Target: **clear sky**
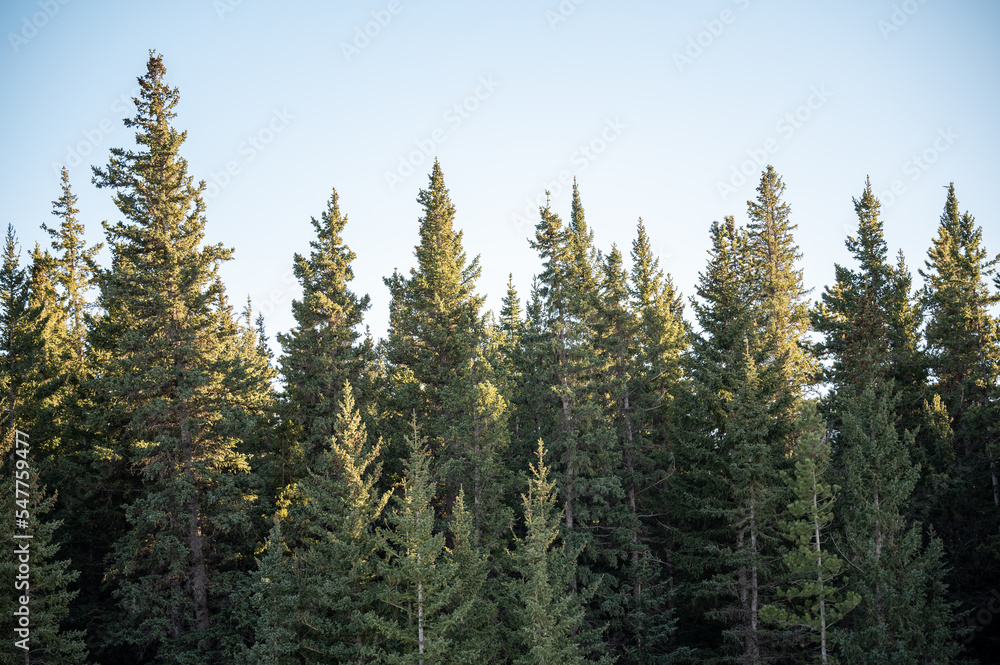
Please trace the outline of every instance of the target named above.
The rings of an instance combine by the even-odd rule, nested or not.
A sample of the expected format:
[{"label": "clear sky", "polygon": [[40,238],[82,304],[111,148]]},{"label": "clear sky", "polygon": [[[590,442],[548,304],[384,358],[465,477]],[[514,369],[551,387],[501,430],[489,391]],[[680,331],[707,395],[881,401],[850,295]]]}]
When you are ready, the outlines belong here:
[{"label": "clear sky", "polygon": [[952,180],[962,208],[977,217],[990,252],[1000,252],[1000,125],[996,118],[1000,95],[1000,3],[983,0],[843,0],[839,2],[570,0],[483,2],[396,0],[354,2],[223,0],[116,2],[73,0],[5,0],[0,7],[0,155],[0,194],[5,222],[14,223],[25,251],[34,244],[58,194],[58,167],[66,163],[91,243],[102,240],[100,221],[120,219],[108,192],[93,188],[89,166],[106,164],[108,148],[132,145],[132,133],[121,124],[151,48],[163,54],[169,83],[181,89],[177,127],[189,133],[182,151],[195,178],[209,183],[207,240],[223,242],[237,250],[222,272],[234,305],[250,297],[266,315],[269,335],[291,327],[290,304],[299,291],[289,274],[293,252],[308,252],[311,216],[320,216],[334,186],[349,218],[345,239],[356,253],[354,289],[373,298],[368,320],[376,336],[386,330],[388,294],[381,277],[412,267],[420,209],[415,200],[436,154],[440,159],[469,255],[482,255],[480,290],[497,309],[509,271],[524,298],[540,263],[527,243],[544,189],[552,189],[555,211],[568,218],[570,189],[559,181],[575,175],[599,248],[615,243],[627,253],[638,217],[642,216],[664,267],[688,296],[705,264],[709,224],[731,213],[742,223],[763,165],[772,162],[784,179],[809,287],[831,282],[834,262],[846,262],[845,237],[856,226],[851,197],[860,195],[867,174],[880,196],[891,251],[902,248],[913,270],[922,265]]}]

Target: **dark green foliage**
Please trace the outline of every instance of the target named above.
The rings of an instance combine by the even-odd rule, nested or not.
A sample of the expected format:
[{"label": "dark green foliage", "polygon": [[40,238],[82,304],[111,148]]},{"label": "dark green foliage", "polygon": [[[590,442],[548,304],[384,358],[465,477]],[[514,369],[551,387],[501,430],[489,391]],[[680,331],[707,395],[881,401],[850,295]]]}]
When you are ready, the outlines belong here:
[{"label": "dark green foliage", "polygon": [[[378,533],[384,558],[378,561],[378,580],[375,590],[375,608],[365,614],[365,620],[383,639],[365,645],[364,653],[383,663],[462,663],[481,662],[487,646],[476,639],[478,631],[468,629],[478,606],[477,598],[466,595],[471,585],[482,584],[479,580],[462,578],[461,573],[482,575],[483,570],[466,560],[464,568],[445,544],[445,534],[436,530],[433,504],[435,486],[430,466],[431,456],[419,434],[414,420],[408,442],[410,453],[407,459],[401,493],[396,496],[387,518],[387,526]],[[463,508],[457,511],[456,518],[468,526]],[[460,529],[460,542],[469,537],[468,532]]]},{"label": "dark green foliage", "polygon": [[237,640],[229,610],[248,559],[249,511],[253,499],[249,461],[241,443],[254,429],[268,389],[260,380],[259,355],[247,355],[243,336],[225,299],[217,268],[232,252],[220,245],[202,246],[204,227],[203,183],[195,186],[178,151],[186,136],[170,126],[179,94],[163,82],[165,70],[160,56],[151,53],[136,102],[136,115],[125,124],[136,129],[137,152],[113,147],[107,168],[94,170],[96,185],[116,190],[114,200],[125,220],[105,225],[113,265],[99,275],[101,318],[94,323],[93,344],[106,354],[94,385],[102,397],[90,423],[107,446],[110,459],[134,472],[123,533],[117,538],[108,577],[113,580],[121,612],[115,639],[156,662],[197,663],[219,662]]},{"label": "dark green foliage", "polygon": [[341,214],[338,195],[335,189],[320,220],[311,219],[316,238],[310,242],[310,256],[295,255],[293,271],[303,289],[302,299],[293,300],[292,309],[296,324],[288,334],[278,334],[283,349],[280,364],[284,387],[284,416],[293,428],[287,435],[299,442],[300,461],[291,460],[282,480],[287,484],[302,476],[305,470],[327,446],[333,433],[335,416],[340,402],[340,391],[347,381],[354,387],[363,414],[372,396],[370,384],[374,350],[369,336],[359,341],[363,317],[369,306],[369,296],[357,297],[348,286],[353,277],[352,263],[356,256],[343,242],[342,234],[347,222],[346,216]]},{"label": "dark green foliage", "polygon": [[835,443],[843,452],[845,470],[841,516],[843,531],[839,548],[850,567],[850,590],[860,595],[862,601],[849,617],[845,631],[838,636],[840,654],[845,662],[892,663],[954,663],[959,650],[953,634],[954,601],[949,598],[944,580],[941,542],[931,533],[925,546],[920,523],[907,523],[903,511],[916,483],[920,470],[911,463],[912,436],[899,437],[893,414],[894,401],[888,390],[873,383],[847,399],[841,416],[843,425]]},{"label": "dark green foliage", "polygon": [[435,502],[439,514],[447,516],[463,481],[468,494],[477,542],[498,553],[508,525],[510,512],[499,502],[508,485],[501,459],[509,444],[507,400],[502,391],[504,379],[495,367],[502,363],[500,350],[495,348],[481,312],[483,298],[475,293],[475,282],[481,274],[478,257],[469,262],[462,246],[462,233],[453,227],[455,213],[439,164],[435,161],[428,188],[419,192],[418,201],[424,209],[420,222],[420,242],[415,249],[417,263],[408,280],[397,273],[386,281],[392,295],[389,336],[385,348],[391,386],[389,424],[398,437],[403,419],[415,415],[424,424],[430,448],[438,463],[436,471],[446,490]]},{"label": "dark green foliage", "polygon": [[832,653],[835,624],[862,600],[858,593],[842,591],[844,562],[835,554],[831,536],[834,513],[833,509],[840,487],[829,484],[831,447],[824,425],[814,403],[806,402],[800,415],[802,433],[794,449],[795,470],[793,475],[786,474],[785,479],[792,491],[793,501],[788,505],[783,524],[786,536],[793,546],[784,556],[786,586],[777,590],[778,603],[763,607],[760,614],[763,621],[801,631],[810,645],[805,654],[812,653],[812,660],[823,665],[837,662]]},{"label": "dark green foliage", "polygon": [[[514,614],[516,626],[515,638],[519,648],[515,650],[514,664],[557,665],[591,662],[600,632],[585,629],[583,599],[581,594],[571,589],[576,577],[575,570],[579,550],[569,550],[564,541],[558,545],[561,517],[556,507],[556,481],[550,479],[545,459],[546,452],[543,442],[538,440],[536,463],[532,464],[527,494],[522,495],[525,537],[517,540],[511,563],[521,577],[515,584],[514,594],[518,605]],[[612,660],[606,656],[595,660],[606,664]]]},{"label": "dark green foliage", "polygon": [[[926,361],[930,368],[931,380],[927,425],[920,437],[922,455],[930,468],[922,488],[928,517],[941,536],[951,569],[950,583],[966,609],[972,610],[982,604],[984,580],[1000,580],[1000,552],[997,548],[1000,519],[1000,399],[1000,325],[996,312],[1000,294],[992,290],[989,281],[996,281],[999,257],[991,258],[983,244],[982,229],[968,212],[960,214],[955,189],[951,184],[936,235],[921,273],[925,281],[922,297],[928,316],[926,331]],[[975,648],[985,649],[990,639],[998,640],[995,627],[975,639]]]},{"label": "dark green foliage", "polygon": [[[16,470],[15,428],[32,431],[32,569],[32,654],[3,650],[3,662],[93,662],[109,664],[534,663],[957,663],[962,638],[982,663],[997,661],[996,588],[1000,574],[1000,257],[989,258],[983,233],[950,189],[917,299],[903,255],[892,258],[871,184],[853,202],[859,228],[846,241],[854,264],[835,267],[835,280],[810,311],[782,180],[771,165],[763,171],[743,229],[730,216],[712,225],[708,265],[699,277],[691,322],[641,220],[630,252],[598,250],[575,181],[567,224],[545,203],[530,243],[541,264],[523,304],[511,273],[498,313],[484,311],[479,258],[468,258],[439,162],[416,199],[421,207],[414,268],[384,279],[391,295],[388,336],[376,345],[364,326],[370,299],[351,291],[354,260],[336,190],[313,225],[309,252],[293,256],[301,292],[277,362],[251,305],[235,316],[219,275],[232,251],[205,243],[204,183],[196,183],[179,153],[186,136],[172,127],[179,93],[165,84],[162,59],[152,52],[135,101],[133,149],[115,148],[92,182],[112,191],[121,218],[104,226],[111,264],[98,268],[64,169],[47,247],[35,246],[25,266],[10,226],[0,268],[0,434],[8,474]],[[14,596],[6,594],[0,606],[11,629]],[[0,564],[11,577],[19,561],[9,555]],[[8,490],[4,510],[21,508]]]}]

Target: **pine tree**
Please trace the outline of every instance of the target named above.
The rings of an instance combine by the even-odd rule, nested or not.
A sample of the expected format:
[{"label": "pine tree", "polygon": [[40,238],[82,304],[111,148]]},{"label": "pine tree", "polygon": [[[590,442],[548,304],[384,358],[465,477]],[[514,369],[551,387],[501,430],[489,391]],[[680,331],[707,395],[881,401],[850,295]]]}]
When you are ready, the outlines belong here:
[{"label": "pine tree", "polygon": [[920,523],[907,524],[903,511],[917,481],[919,470],[910,463],[911,435],[899,437],[894,420],[891,389],[872,381],[859,393],[846,398],[841,416],[842,428],[834,444],[843,451],[845,471],[842,506],[843,539],[839,549],[851,568],[849,589],[861,596],[861,602],[848,618],[846,629],[838,637],[839,651],[845,662],[888,663],[954,663],[959,650],[953,636],[954,602],[949,598],[944,580],[941,542],[932,533],[925,547]]},{"label": "pine tree", "polygon": [[[768,165],[762,173],[755,201],[748,201],[747,244],[755,277],[753,293],[758,308],[757,321],[767,342],[775,348],[775,363],[779,365],[784,389],[800,398],[804,387],[811,382],[815,366],[804,344],[809,328],[809,315],[806,297],[808,291],[803,287],[801,270],[795,267],[801,255],[792,235],[797,226],[790,221],[791,207],[781,200],[785,185],[772,166]],[[794,421],[794,412],[784,416]]]},{"label": "pine tree", "polygon": [[[296,324],[288,334],[278,333],[278,339],[284,352],[280,360],[281,372],[285,387],[286,416],[302,433],[290,435],[302,439],[303,464],[308,467],[328,444],[332,435],[342,387],[348,381],[358,392],[356,397],[364,413],[373,393],[369,383],[374,354],[371,338],[360,339],[359,328],[370,305],[369,296],[358,297],[348,288],[353,276],[351,265],[356,256],[344,243],[342,235],[348,218],[340,212],[338,195],[335,189],[320,220],[311,219],[316,238],[310,242],[311,252],[308,258],[297,253],[294,258],[294,273],[303,289],[302,299],[293,300],[292,309]],[[300,470],[291,477],[300,477],[304,470]]]},{"label": "pine tree", "polygon": [[783,553],[778,530],[779,514],[787,496],[778,478],[788,462],[783,452],[794,430],[786,417],[798,392],[789,390],[785,364],[771,362],[777,356],[775,336],[762,329],[754,295],[757,288],[748,269],[754,256],[747,234],[729,216],[723,224],[713,223],[711,231],[713,244],[707,270],[699,277],[698,300],[693,303],[702,332],[694,337],[689,361],[692,383],[687,429],[691,433],[683,440],[683,473],[677,488],[682,496],[683,528],[679,531],[682,561],[690,576],[684,583],[684,593],[693,613],[717,622],[712,631],[703,619],[699,619],[694,639],[711,644],[711,656],[755,664],[781,651],[780,637],[760,624],[759,611],[773,596],[778,560]]},{"label": "pine tree", "polygon": [[806,653],[813,653],[813,661],[825,665],[837,662],[832,653],[835,624],[861,601],[861,596],[854,592],[844,592],[837,585],[843,571],[843,562],[832,550],[831,534],[834,506],[840,487],[829,484],[831,448],[824,425],[814,403],[805,402],[800,416],[802,433],[794,449],[795,475],[786,475],[785,479],[792,489],[794,501],[788,505],[785,521],[786,536],[794,546],[784,557],[788,587],[778,589],[777,595],[786,599],[783,603],[763,607],[760,614],[763,621],[787,628],[792,627],[804,632],[807,640],[813,644]]},{"label": "pine tree", "polygon": [[90,422],[117,459],[125,461],[138,475],[125,483],[134,494],[125,509],[125,531],[117,538],[108,577],[114,581],[121,615],[115,639],[156,662],[218,662],[239,638],[227,613],[248,553],[248,509],[253,498],[248,460],[241,443],[260,421],[256,407],[266,400],[251,364],[260,361],[244,352],[244,337],[226,300],[217,270],[232,254],[220,245],[202,246],[205,224],[202,182],[195,186],[178,151],[187,136],[171,127],[179,92],[165,84],[162,57],[151,52],[136,101],[136,115],[124,123],[136,129],[137,151],[113,148],[107,167],[94,169],[95,185],[116,190],[114,201],[126,220],[104,225],[112,258],[111,269],[101,272],[99,304],[104,313],[94,328],[94,344],[106,354],[94,390],[103,397]]},{"label": "pine tree", "polygon": [[[521,495],[524,513],[525,537],[517,540],[512,557],[512,567],[522,575],[515,588],[517,609],[515,614],[517,649],[513,662],[519,665],[556,665],[590,662],[598,635],[596,631],[587,629],[584,622],[585,616],[581,595],[569,589],[575,578],[576,559],[580,551],[568,548],[565,542],[555,545],[560,536],[560,516],[556,506],[556,481],[549,479],[549,468],[545,462],[546,449],[540,439],[537,448],[537,462],[532,465],[527,494]],[[610,663],[611,659],[605,656],[597,661]]]},{"label": "pine tree", "polygon": [[439,162],[434,163],[428,188],[420,191],[417,199],[424,209],[420,222],[420,242],[415,249],[417,264],[408,279],[397,273],[386,281],[392,295],[389,336],[386,345],[392,391],[391,409],[396,427],[413,414],[426,426],[427,437],[438,464],[437,471],[446,488],[438,509],[445,516],[459,491],[459,478],[469,478],[470,508],[477,536],[491,551],[499,550],[500,540],[507,527],[506,513],[499,502],[506,483],[500,458],[509,445],[508,403],[500,391],[502,381],[493,366],[499,361],[498,354],[488,349],[489,335],[481,311],[483,300],[474,290],[480,271],[479,258],[469,261],[462,246],[462,232],[454,230],[455,209],[451,201]]},{"label": "pine tree", "polygon": [[435,513],[433,505],[435,490],[431,468],[431,456],[413,420],[411,434],[407,439],[410,452],[406,463],[402,493],[394,498],[393,505],[387,516],[387,527],[381,530],[379,538],[385,557],[379,563],[379,579],[375,589],[376,608],[365,614],[365,620],[382,638],[381,642],[368,645],[364,650],[366,655],[389,664],[418,663],[456,663],[477,662],[481,645],[464,638],[463,623],[474,606],[471,599],[455,604],[461,589],[458,567],[446,545],[444,533],[434,531]]}]

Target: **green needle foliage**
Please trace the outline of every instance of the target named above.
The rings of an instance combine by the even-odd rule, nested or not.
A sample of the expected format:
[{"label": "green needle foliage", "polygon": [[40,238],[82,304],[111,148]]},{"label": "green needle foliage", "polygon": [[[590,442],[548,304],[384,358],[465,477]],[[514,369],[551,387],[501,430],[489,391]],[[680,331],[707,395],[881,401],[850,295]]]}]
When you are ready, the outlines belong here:
[{"label": "green needle foliage", "polygon": [[[580,552],[568,550],[564,542],[559,545],[561,516],[556,508],[556,481],[550,479],[544,444],[539,439],[536,454],[536,463],[532,464],[527,494],[521,496],[524,514],[525,537],[517,540],[512,557],[513,567],[522,574],[515,587],[518,605],[516,613],[516,637],[520,647],[513,661],[519,665],[559,665],[592,662],[600,632],[586,628],[582,596],[570,588],[575,578],[576,560]],[[595,660],[604,663],[614,662],[607,655]]]},{"label": "green needle foliage", "polygon": [[839,487],[829,484],[831,448],[823,423],[814,403],[805,402],[800,416],[802,433],[794,449],[795,471],[784,478],[792,490],[794,501],[788,505],[784,527],[792,548],[783,556],[789,586],[777,589],[777,596],[785,602],[763,607],[760,614],[762,620],[782,627],[802,630],[813,647],[806,652],[813,654],[813,661],[825,665],[838,662],[832,652],[835,634],[833,626],[862,600],[859,594],[843,590],[843,562],[834,552],[831,540],[834,504],[837,499]]},{"label": "green needle foliage", "polygon": [[382,639],[366,646],[365,653],[380,662],[398,665],[413,663],[462,663],[479,662],[483,645],[474,639],[476,633],[465,630],[466,620],[476,607],[475,598],[462,598],[461,567],[446,545],[445,534],[436,530],[434,508],[435,486],[431,469],[431,456],[414,420],[407,441],[410,452],[406,463],[401,493],[395,497],[384,529],[379,530],[379,541],[385,557],[378,561],[378,581],[375,588],[376,608],[365,614],[365,619]]},{"label": "green needle foliage", "polygon": [[[853,263],[834,266],[834,281],[810,304],[784,183],[772,166],[764,168],[743,227],[731,216],[711,225],[708,264],[698,278],[690,319],[652,238],[677,251],[676,239],[640,222],[630,252],[599,248],[575,180],[565,224],[546,199],[528,244],[539,264],[526,294],[515,289],[527,276],[510,273],[496,313],[486,311],[479,257],[469,257],[439,162],[416,197],[420,208],[413,266],[389,277],[388,335],[376,344],[365,326],[371,300],[353,291],[355,260],[336,190],[313,223],[309,250],[292,258],[302,295],[292,302],[293,325],[277,335],[283,354],[273,358],[262,315],[233,313],[220,274],[232,250],[206,242],[205,184],[194,180],[180,151],[187,136],[173,127],[180,93],[166,84],[162,58],[151,51],[127,125],[136,135],[132,148],[112,148],[106,166],[93,168],[93,184],[110,192],[120,216],[104,226],[108,265],[99,267],[65,168],[42,245],[23,256],[9,226],[0,271],[0,443],[8,472],[15,470],[14,430],[31,431],[40,485],[58,489],[59,500],[33,493],[33,651],[2,650],[3,662],[99,662],[108,665],[452,663],[713,663],[958,663],[961,637],[971,658],[989,664],[1000,658],[994,587],[1000,587],[1000,259],[986,252],[984,231],[949,191],[917,294],[902,254],[893,257],[871,181],[852,202],[858,228],[845,241]],[[8,628],[15,610],[9,593],[0,599]],[[8,555],[0,564],[11,575],[17,560]]]},{"label": "green needle foliage", "polygon": [[296,324],[288,334],[278,334],[278,340],[284,349],[279,363],[284,384],[285,416],[294,427],[289,436],[300,441],[302,463],[284,480],[291,482],[303,475],[304,471],[329,444],[340,402],[340,392],[346,381],[354,386],[362,413],[366,413],[372,390],[370,386],[374,349],[369,336],[362,340],[359,330],[370,304],[369,296],[358,297],[348,287],[354,276],[351,265],[356,256],[344,243],[342,235],[348,218],[340,212],[338,193],[334,190],[320,219],[311,219],[316,238],[310,242],[311,251],[308,257],[298,254],[294,257],[294,274],[303,289],[302,299],[293,300],[292,309]]},{"label": "green needle foliage", "polygon": [[195,185],[178,150],[187,136],[171,126],[179,93],[165,83],[162,57],[151,52],[136,102],[136,115],[124,123],[136,130],[137,151],[113,148],[107,167],[93,169],[98,187],[115,189],[114,201],[125,220],[105,225],[113,264],[99,276],[102,317],[94,323],[94,344],[105,354],[94,385],[101,398],[90,423],[104,438],[112,461],[121,460],[132,473],[130,501],[124,507],[127,522],[116,542],[108,576],[113,581],[121,612],[115,639],[156,662],[220,663],[237,638],[229,608],[248,560],[248,512],[254,497],[243,440],[254,430],[267,387],[251,365],[263,362],[256,353],[248,355],[218,274],[220,263],[231,258],[231,251],[220,245],[202,246],[205,225],[202,183]]}]

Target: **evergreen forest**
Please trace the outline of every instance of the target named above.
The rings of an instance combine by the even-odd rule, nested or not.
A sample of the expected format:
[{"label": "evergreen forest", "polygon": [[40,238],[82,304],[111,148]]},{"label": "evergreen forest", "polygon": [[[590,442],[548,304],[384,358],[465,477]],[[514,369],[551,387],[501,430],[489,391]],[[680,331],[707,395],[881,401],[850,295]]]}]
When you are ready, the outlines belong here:
[{"label": "evergreen forest", "polygon": [[[917,665],[1000,662],[1000,260],[983,245],[982,226],[960,206],[955,184],[942,191],[940,223],[924,257],[903,257],[885,236],[873,185],[860,174],[847,248],[852,258],[820,293],[806,290],[783,176],[766,166],[740,225],[733,216],[710,224],[711,244],[694,293],[680,294],[639,219],[630,247],[596,247],[577,185],[569,211],[540,207],[529,241],[540,266],[528,293],[517,293],[513,276],[499,312],[488,311],[478,285],[481,257],[468,255],[441,164],[435,162],[420,192],[414,269],[384,276],[391,298],[388,335],[378,340],[364,328],[371,299],[352,289],[354,254],[343,239],[351,203],[332,191],[312,222],[313,240],[288,260],[301,287],[288,332],[269,332],[251,303],[231,303],[219,273],[233,250],[206,242],[205,184],[189,172],[175,118],[180,92],[169,84],[161,55],[151,53],[127,125],[136,141],[91,170],[94,184],[112,198],[120,217],[103,225],[104,243],[90,246],[67,170],[53,196],[48,245],[24,248],[8,225],[0,270],[0,408],[7,515],[28,511],[31,560],[30,589],[13,592],[22,526],[4,517],[3,663],[201,664],[723,664]],[[20,594],[30,596],[30,643],[16,647]]]}]

